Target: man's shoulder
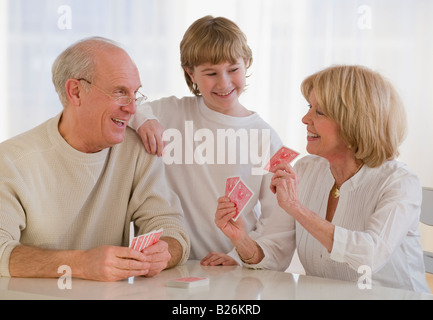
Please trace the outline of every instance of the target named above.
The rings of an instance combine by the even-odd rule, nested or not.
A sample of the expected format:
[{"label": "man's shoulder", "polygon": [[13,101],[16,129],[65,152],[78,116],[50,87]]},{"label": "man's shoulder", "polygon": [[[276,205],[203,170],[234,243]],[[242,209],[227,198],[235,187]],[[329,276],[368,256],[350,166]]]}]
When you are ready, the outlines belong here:
[{"label": "man's shoulder", "polygon": [[127,127],[125,133],[125,138],[123,144],[124,142],[133,143],[137,143],[141,141],[139,136],[135,130],[129,127]]},{"label": "man's shoulder", "polygon": [[126,129],[124,141],[112,147],[109,156],[109,162],[116,162],[116,168],[122,171],[126,170],[131,173],[141,175],[151,169],[154,170],[159,170],[162,165],[162,159],[147,152],[138,134],[131,127]]},{"label": "man's shoulder", "polygon": [[48,148],[50,144],[49,140],[48,127],[49,120],[27,131],[17,135],[1,143],[0,144],[0,153],[7,156],[14,158],[19,158],[26,155]]},{"label": "man's shoulder", "polygon": [[127,127],[125,133],[124,141],[114,146],[113,148],[117,150],[122,150],[122,154],[123,153],[128,157],[136,157],[141,154],[143,153],[147,154],[141,139],[137,132],[134,129]]}]

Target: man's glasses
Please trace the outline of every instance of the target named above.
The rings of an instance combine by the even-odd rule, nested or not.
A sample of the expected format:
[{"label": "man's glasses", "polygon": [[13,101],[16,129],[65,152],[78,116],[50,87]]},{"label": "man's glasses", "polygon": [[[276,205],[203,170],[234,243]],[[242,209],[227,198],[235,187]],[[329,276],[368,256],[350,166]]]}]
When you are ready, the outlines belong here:
[{"label": "man's glasses", "polygon": [[114,99],[119,106],[128,106],[133,101],[134,101],[138,104],[139,104],[143,101],[148,100],[146,99],[148,98],[138,91],[137,90],[136,97],[134,98],[129,97],[131,96],[121,96],[117,97],[110,94],[106,92],[89,81],[83,78],[77,79],[79,81],[84,81],[96,88],[97,90],[111,98]]}]

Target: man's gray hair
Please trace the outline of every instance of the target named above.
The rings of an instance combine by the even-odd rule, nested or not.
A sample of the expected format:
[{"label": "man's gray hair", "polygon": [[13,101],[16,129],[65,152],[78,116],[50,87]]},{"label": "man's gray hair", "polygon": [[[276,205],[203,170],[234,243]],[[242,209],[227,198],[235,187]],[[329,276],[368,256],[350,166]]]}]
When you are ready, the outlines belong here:
[{"label": "man's gray hair", "polygon": [[101,37],[91,37],[78,41],[69,47],[59,55],[53,64],[52,69],[52,80],[61,102],[64,107],[67,105],[68,100],[65,88],[66,82],[70,79],[78,79],[83,78],[91,82],[93,82],[95,75],[95,53],[100,51],[100,49],[117,47],[122,49],[118,43],[109,39]]}]

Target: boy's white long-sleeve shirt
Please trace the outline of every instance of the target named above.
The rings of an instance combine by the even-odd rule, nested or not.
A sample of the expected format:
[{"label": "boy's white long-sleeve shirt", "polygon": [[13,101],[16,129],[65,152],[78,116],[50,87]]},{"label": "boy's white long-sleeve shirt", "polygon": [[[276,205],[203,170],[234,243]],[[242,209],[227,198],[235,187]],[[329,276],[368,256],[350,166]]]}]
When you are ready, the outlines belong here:
[{"label": "boy's white long-sleeve shirt", "polygon": [[[157,118],[164,128],[167,140],[164,158],[167,178],[171,186],[180,198],[185,215],[186,223],[191,239],[191,250],[190,259],[202,259],[211,251],[226,253],[239,260],[231,242],[214,223],[218,197],[224,196],[227,177],[239,176],[255,194],[242,213],[248,233],[264,248],[267,258],[257,266],[284,271],[290,263],[294,251],[288,248],[287,242],[291,243],[293,250],[295,245],[294,220],[279,207],[275,196],[269,188],[272,174],[262,170],[272,155],[281,148],[282,142],[274,130],[256,113],[246,117],[232,117],[212,110],[205,105],[202,97],[185,97],[181,99],[174,97],[168,97],[138,106],[136,114],[130,125],[136,130],[146,119]],[[242,137],[235,139],[226,139],[225,134]],[[267,154],[262,156],[262,144]],[[262,234],[266,225],[267,235]],[[265,139],[268,133],[271,139]],[[230,142],[237,144],[231,147]]]}]

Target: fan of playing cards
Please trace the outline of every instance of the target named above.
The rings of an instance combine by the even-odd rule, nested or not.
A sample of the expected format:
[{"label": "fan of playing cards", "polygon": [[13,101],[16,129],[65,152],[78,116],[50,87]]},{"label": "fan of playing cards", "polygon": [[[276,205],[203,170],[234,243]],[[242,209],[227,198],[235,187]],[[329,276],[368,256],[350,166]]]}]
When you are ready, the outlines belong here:
[{"label": "fan of playing cards", "polygon": [[163,229],[153,231],[149,233],[132,238],[130,242],[130,248],[135,250],[140,251],[154,244],[159,241],[159,239],[163,231]]},{"label": "fan of playing cards", "polygon": [[236,214],[233,220],[236,221],[242,212],[247,203],[248,203],[254,194],[242,180],[240,177],[231,177],[226,180],[226,186],[225,195],[230,198],[230,199],[236,206]]}]

